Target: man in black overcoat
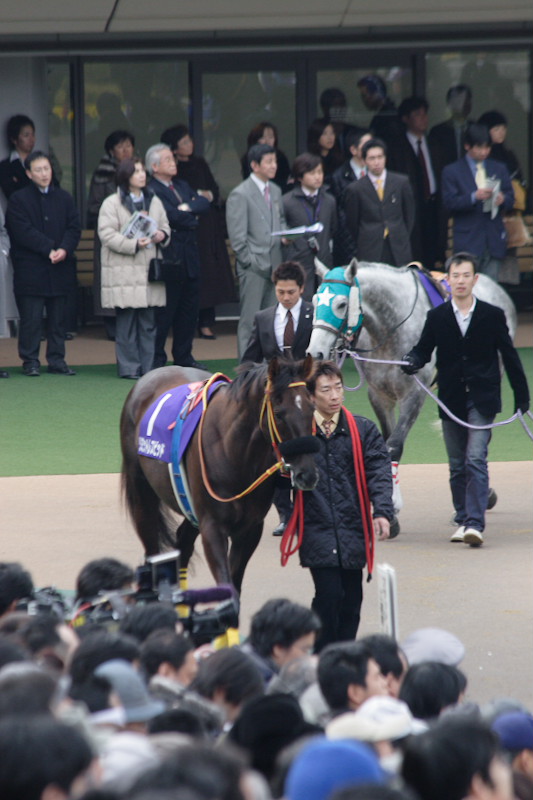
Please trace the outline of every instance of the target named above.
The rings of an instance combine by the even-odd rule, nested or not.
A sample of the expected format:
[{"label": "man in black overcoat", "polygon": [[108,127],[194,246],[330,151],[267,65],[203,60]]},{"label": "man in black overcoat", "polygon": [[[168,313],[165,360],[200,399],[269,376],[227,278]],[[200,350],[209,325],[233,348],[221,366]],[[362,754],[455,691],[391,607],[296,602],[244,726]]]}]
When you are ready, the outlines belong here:
[{"label": "man in black overcoat", "polygon": [[48,372],[65,375],[75,375],[65,362],[65,334],[64,319],[66,298],[75,272],[75,251],[81,235],[80,219],[72,197],[68,192],[53,185],[51,164],[47,155],[40,151],[35,151],[25,160],[26,172],[32,183],[11,195],[7,206],[6,223],[11,241],[11,253],[14,271],[14,289],[20,316],[18,348],[25,376],[36,377],[40,375],[39,353],[43,310],[46,309],[46,323]]}]

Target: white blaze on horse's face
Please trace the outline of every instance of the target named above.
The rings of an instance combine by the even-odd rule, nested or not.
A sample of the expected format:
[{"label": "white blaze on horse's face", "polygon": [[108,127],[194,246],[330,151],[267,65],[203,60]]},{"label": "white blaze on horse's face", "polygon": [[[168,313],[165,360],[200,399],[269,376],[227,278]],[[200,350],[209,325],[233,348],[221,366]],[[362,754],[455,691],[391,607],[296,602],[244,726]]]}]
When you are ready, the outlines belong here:
[{"label": "white blaze on horse's face", "polygon": [[303,406],[301,394],[297,394],[295,398],[295,406],[297,407],[299,411],[302,411]]}]

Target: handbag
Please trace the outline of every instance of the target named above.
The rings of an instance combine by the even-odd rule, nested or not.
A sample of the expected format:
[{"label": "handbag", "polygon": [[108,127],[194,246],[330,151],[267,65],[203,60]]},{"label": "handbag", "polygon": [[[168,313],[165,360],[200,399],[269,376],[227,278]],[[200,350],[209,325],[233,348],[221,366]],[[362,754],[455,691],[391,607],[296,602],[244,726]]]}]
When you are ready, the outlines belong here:
[{"label": "handbag", "polygon": [[172,283],[178,283],[185,279],[186,275],[186,271],[185,266],[181,260],[169,258],[163,254],[152,258],[149,263],[148,278],[149,283],[159,282]]},{"label": "handbag", "polygon": [[503,220],[507,236],[507,248],[509,249],[523,247],[531,242],[531,237],[523,219],[522,215],[520,212],[510,215],[504,216]]},{"label": "handbag", "polygon": [[515,179],[511,180],[515,200],[514,201],[513,209],[517,211],[525,211],[526,207],[526,190],[519,180]]}]

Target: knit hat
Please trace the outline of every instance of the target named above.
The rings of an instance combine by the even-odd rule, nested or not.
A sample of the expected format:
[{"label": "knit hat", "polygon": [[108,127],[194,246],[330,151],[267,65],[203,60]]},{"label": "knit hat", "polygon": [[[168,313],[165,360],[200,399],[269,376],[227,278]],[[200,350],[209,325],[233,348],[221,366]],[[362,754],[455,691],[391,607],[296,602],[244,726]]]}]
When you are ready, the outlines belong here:
[{"label": "knit hat", "polygon": [[503,748],[510,751],[520,751],[524,749],[533,750],[533,717],[531,714],[517,711],[503,714],[496,718],[492,724],[492,728],[499,737]]},{"label": "knit hat", "polygon": [[354,741],[330,741],[321,737],[309,744],[295,759],[289,771],[285,785],[285,797],[289,800],[326,800],[334,791],[345,787],[363,784],[381,784],[385,782],[385,775],[374,752],[365,744]]},{"label": "knit hat", "polygon": [[419,733],[427,729],[427,725],[414,719],[406,703],[390,696],[373,696],[366,700],[357,711],[340,715],[330,722],[326,729],[327,738],[334,740],[343,739],[355,739],[366,742],[392,741],[404,738],[409,735]]},{"label": "knit hat", "polygon": [[440,628],[423,628],[415,631],[406,638],[401,647],[410,666],[427,661],[434,661],[453,666],[458,666],[465,654],[465,648],[461,641],[453,634]]},{"label": "knit hat", "polygon": [[118,695],[125,711],[126,717],[126,722],[146,722],[164,711],[166,707],[164,703],[151,698],[140,676],[128,661],[118,659],[114,659],[103,663],[95,669],[95,675],[106,678]]}]

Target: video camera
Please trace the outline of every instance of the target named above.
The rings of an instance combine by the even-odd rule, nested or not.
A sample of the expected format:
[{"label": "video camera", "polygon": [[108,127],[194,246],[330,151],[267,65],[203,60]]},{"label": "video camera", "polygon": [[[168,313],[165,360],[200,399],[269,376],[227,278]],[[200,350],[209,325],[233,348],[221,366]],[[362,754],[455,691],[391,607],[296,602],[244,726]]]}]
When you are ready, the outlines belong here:
[{"label": "video camera", "polygon": [[[163,554],[147,557],[144,564],[137,568],[136,574],[138,586],[137,590],[126,590],[103,593],[88,604],[83,604],[73,613],[72,624],[75,629],[90,624],[98,624],[109,630],[117,630],[122,619],[126,616],[133,605],[160,602],[175,608],[184,630],[188,632],[196,646],[207,643],[226,632],[229,627],[238,627],[239,604],[237,595],[232,585],[221,585],[206,589],[179,590],[179,551],[175,550]],[[196,610],[196,605],[213,604],[217,605],[201,611]]]}]

